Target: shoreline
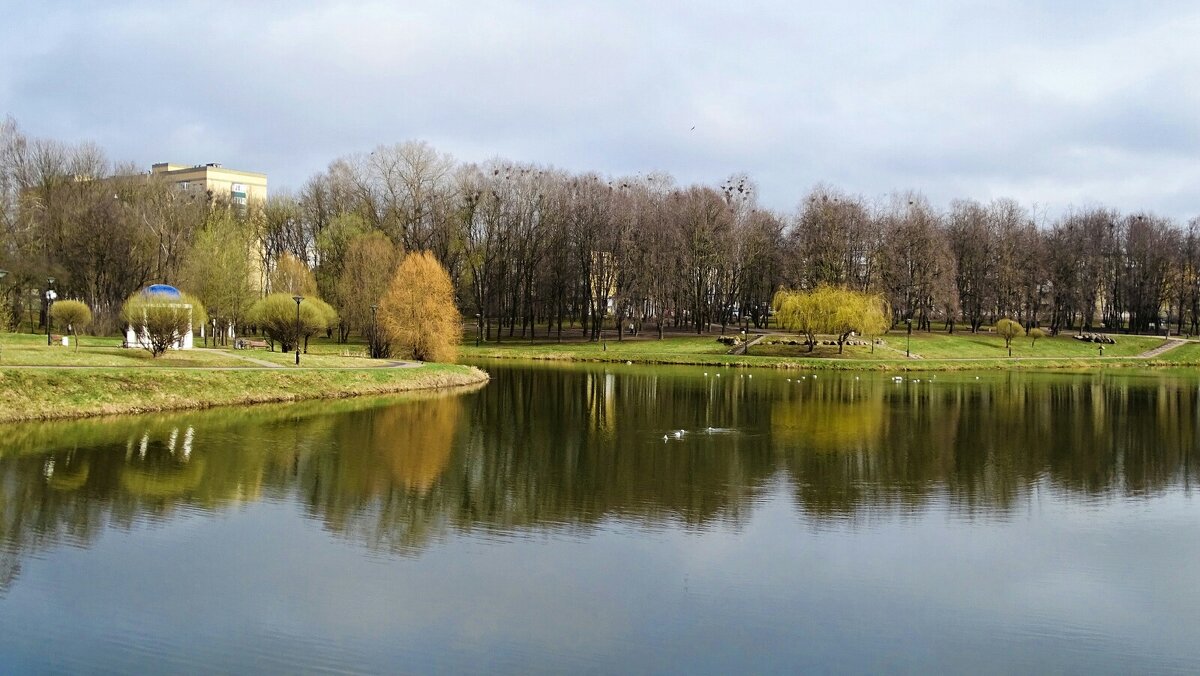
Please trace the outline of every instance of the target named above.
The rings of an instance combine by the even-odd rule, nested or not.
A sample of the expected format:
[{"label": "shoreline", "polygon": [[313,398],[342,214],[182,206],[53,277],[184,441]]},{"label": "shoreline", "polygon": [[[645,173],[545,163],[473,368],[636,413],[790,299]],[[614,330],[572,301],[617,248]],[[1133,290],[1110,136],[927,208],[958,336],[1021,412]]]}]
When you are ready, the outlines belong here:
[{"label": "shoreline", "polygon": [[95,367],[42,367],[0,368],[0,423],[12,423],[79,419],[105,416],[195,410],[244,405],[344,399],[363,396],[446,390],[485,384],[490,378],[484,370],[468,365],[430,363],[414,368],[288,369],[234,368],[230,369]]},{"label": "shoreline", "polygon": [[562,353],[538,354],[522,353],[520,348],[490,348],[463,352],[468,360],[483,361],[491,360],[607,364],[623,364],[669,366],[698,366],[787,370],[868,372],[931,372],[1025,370],[1043,369],[1048,370],[1099,370],[1107,368],[1183,368],[1200,366],[1200,360],[1173,361],[1133,356],[1079,358],[1073,357],[965,358],[961,359],[945,358],[902,360],[866,360],[856,359],[735,356],[731,355],[709,355],[649,356],[616,354],[609,356]]}]

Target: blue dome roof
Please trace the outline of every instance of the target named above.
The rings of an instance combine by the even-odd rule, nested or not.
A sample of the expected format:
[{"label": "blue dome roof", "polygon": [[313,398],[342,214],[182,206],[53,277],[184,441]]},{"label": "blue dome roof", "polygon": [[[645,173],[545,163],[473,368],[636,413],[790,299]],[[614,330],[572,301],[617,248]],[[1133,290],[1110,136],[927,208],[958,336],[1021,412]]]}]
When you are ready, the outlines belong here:
[{"label": "blue dome roof", "polygon": [[148,296],[163,296],[173,298],[180,298],[181,294],[178,289],[172,286],[164,284],[153,284],[144,289],[142,294]]}]

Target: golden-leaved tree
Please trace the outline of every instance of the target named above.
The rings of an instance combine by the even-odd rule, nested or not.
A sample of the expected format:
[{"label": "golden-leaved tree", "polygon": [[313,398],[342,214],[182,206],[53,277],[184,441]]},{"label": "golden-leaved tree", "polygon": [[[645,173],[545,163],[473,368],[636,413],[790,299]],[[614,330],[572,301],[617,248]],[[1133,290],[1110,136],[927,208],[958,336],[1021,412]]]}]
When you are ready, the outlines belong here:
[{"label": "golden-leaved tree", "polygon": [[869,337],[875,337],[887,332],[891,311],[885,299],[881,296],[828,285],[822,285],[810,291],[779,291],[772,302],[781,326],[805,334],[810,353],[815,346],[817,334],[834,336],[839,346],[839,354],[843,349],[845,343],[853,333]]},{"label": "golden-leaved tree", "polygon": [[456,305],[453,285],[448,273],[430,252],[409,253],[401,262],[382,301],[378,312],[380,325],[390,338],[394,354],[424,361],[452,362],[456,359],[462,332],[461,316]]},{"label": "golden-leaved tree", "polygon": [[318,290],[314,275],[307,265],[302,261],[289,253],[284,253],[279,258],[274,269],[270,272],[269,281],[271,293],[279,293],[312,297],[318,296]]}]

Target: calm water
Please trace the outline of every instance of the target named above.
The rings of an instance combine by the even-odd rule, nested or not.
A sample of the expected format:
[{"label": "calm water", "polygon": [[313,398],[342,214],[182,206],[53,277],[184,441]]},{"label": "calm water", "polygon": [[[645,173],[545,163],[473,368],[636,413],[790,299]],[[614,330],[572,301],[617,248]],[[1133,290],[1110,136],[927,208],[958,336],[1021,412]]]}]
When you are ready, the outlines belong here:
[{"label": "calm water", "polygon": [[897,383],[884,374],[811,376],[689,368],[508,366],[488,365],[494,381],[477,391],[439,397],[342,402],[0,428],[0,671],[137,672],[688,672],[1152,672],[1200,670],[1200,503],[1194,494],[1200,437],[1200,377],[1176,374],[945,374]]}]

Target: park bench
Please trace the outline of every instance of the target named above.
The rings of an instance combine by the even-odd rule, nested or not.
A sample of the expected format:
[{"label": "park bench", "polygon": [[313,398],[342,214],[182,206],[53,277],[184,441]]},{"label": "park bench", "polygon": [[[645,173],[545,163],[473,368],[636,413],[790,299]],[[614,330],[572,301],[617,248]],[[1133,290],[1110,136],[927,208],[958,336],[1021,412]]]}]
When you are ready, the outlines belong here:
[{"label": "park bench", "polygon": [[268,343],[264,340],[260,340],[238,339],[235,343],[235,349],[250,349],[254,348],[265,349],[268,347]]}]

